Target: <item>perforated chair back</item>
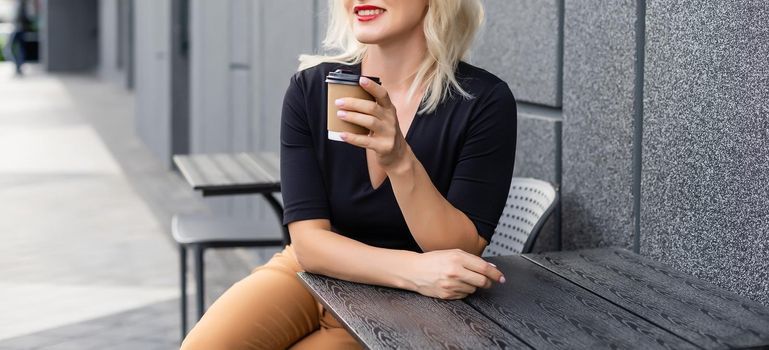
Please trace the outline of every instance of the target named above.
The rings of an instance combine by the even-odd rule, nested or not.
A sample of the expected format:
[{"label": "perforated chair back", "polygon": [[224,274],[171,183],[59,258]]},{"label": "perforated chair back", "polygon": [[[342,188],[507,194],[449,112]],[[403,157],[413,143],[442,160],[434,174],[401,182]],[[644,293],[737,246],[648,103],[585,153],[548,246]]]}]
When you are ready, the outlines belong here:
[{"label": "perforated chair back", "polygon": [[557,205],[558,195],[556,188],[548,182],[530,178],[513,178],[511,184],[506,204],[497,226],[491,242],[484,251],[483,256],[488,256],[510,255],[530,252],[542,227]]}]

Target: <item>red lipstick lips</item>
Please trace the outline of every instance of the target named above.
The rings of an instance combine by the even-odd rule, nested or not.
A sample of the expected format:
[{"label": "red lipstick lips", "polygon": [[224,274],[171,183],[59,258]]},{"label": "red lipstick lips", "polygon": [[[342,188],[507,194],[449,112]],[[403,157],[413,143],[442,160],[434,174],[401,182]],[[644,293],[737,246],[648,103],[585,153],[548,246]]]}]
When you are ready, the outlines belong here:
[{"label": "red lipstick lips", "polygon": [[375,19],[386,11],[379,7],[374,6],[370,5],[360,5],[354,7],[353,10],[356,16],[359,21],[364,22],[370,21]]}]

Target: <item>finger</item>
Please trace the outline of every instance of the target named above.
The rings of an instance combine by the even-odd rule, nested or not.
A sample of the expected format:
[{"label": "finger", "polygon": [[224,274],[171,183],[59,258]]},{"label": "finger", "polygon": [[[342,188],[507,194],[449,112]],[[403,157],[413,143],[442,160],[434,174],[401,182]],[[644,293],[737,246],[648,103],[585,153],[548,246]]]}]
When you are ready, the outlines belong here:
[{"label": "finger", "polygon": [[359,147],[366,148],[372,148],[373,141],[371,137],[367,135],[361,135],[344,132],[339,137],[345,142]]},{"label": "finger", "polygon": [[468,294],[467,293],[447,292],[443,292],[436,296],[439,298],[445,300],[459,300],[464,298],[468,296]]},{"label": "finger", "polygon": [[501,283],[505,283],[505,279],[503,273],[494,265],[486,261],[479,257],[469,254],[463,263],[464,267],[479,274],[481,274],[493,281]]},{"label": "finger", "polygon": [[465,298],[470,294],[463,293],[453,294],[450,298],[446,298],[446,300],[460,300]]},{"label": "finger", "polygon": [[381,132],[383,128],[382,121],[377,118],[370,115],[356,112],[347,111],[339,110],[336,115],[341,119],[354,124],[359,125],[368,129],[375,132]]},{"label": "finger", "polygon": [[458,283],[454,289],[454,292],[458,294],[463,294],[467,295],[472,294],[478,289],[474,286],[466,283]]},{"label": "finger", "polygon": [[349,133],[345,132],[340,135],[340,138],[345,142],[359,147],[373,150],[376,154],[382,154],[387,147],[387,141],[375,137],[371,134],[367,135],[362,135]]},{"label": "finger", "polygon": [[358,112],[364,114],[370,115],[381,119],[381,111],[380,107],[376,102],[362,99],[354,98],[343,98],[335,100],[337,107],[343,110],[348,111]]},{"label": "finger", "polygon": [[385,107],[388,107],[392,105],[389,95],[386,89],[381,85],[376,83],[370,79],[365,77],[361,77],[359,82],[360,86],[374,97],[379,104]]},{"label": "finger", "polygon": [[486,276],[467,269],[459,276],[459,280],[467,284],[477,288],[489,288],[493,282]]}]

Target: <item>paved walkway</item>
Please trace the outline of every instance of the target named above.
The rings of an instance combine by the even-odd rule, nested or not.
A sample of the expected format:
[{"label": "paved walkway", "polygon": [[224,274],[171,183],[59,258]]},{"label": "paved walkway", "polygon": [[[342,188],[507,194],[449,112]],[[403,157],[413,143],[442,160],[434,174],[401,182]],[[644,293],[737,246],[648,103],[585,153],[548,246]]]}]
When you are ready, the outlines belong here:
[{"label": "paved walkway", "polygon": [[[44,75],[33,70],[22,79],[12,77],[11,65],[0,63],[0,227],[0,349],[178,349],[179,333],[177,251],[169,236],[168,225],[171,213],[206,210],[204,204],[179,178],[161,167],[132,133],[133,102],[131,94],[120,88],[91,78]],[[242,252],[212,252],[208,255],[209,301],[221,293],[226,287],[246,274],[259,259]]]}]

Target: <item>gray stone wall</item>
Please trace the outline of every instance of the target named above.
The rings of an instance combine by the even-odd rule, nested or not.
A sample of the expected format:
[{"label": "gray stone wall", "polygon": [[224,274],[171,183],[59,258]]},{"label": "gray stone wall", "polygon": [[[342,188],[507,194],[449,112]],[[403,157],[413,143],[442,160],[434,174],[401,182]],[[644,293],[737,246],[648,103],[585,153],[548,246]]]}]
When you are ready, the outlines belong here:
[{"label": "gray stone wall", "polygon": [[[538,177],[561,184],[562,206],[561,230],[563,249],[574,249],[605,246],[619,246],[632,249],[677,268],[769,305],[769,172],[769,25],[769,3],[763,1],[723,2],[700,0],[681,2],[657,0],[595,0],[565,1],[485,0],[489,21],[476,47],[475,62],[508,81],[519,101],[519,130],[515,174]],[[538,250],[555,247],[551,239],[545,239]],[[560,93],[563,103],[551,102]],[[560,20],[562,32],[553,29]],[[559,36],[563,50],[557,51]],[[561,90],[549,95],[553,87]]]},{"label": "gray stone wall", "polygon": [[[563,119],[562,111],[563,33],[563,0],[483,0],[487,20],[479,32],[470,57],[470,62],[498,75],[508,83],[518,102],[518,127],[515,176],[540,178],[556,184],[561,184],[561,138]],[[545,227],[535,247],[535,251],[555,250],[561,247],[559,210]]]},{"label": "gray stone wall", "polygon": [[[518,130],[515,160],[514,177],[530,177],[545,180],[555,184],[561,184],[562,165],[561,160],[562,118],[559,110],[521,103],[518,105]],[[556,211],[551,217],[542,230],[533,248],[534,252],[557,250],[561,248],[560,221],[560,211]]]},{"label": "gray stone wall", "polygon": [[730,2],[699,0],[680,5],[673,2],[656,0],[648,2],[646,21],[646,55],[644,87],[643,160],[640,232],[641,253],[769,305],[769,27],[769,5],[761,0]]},{"label": "gray stone wall", "polygon": [[560,46],[560,0],[483,0],[486,11],[486,24],[480,31],[473,53],[473,60],[476,64],[491,68],[502,78],[506,80],[515,94],[518,101],[557,107],[561,105],[560,67],[561,63],[559,54]]},{"label": "gray stone wall", "polygon": [[634,0],[611,1],[597,0],[567,1],[565,11],[564,80],[563,181],[562,189],[564,246],[568,249],[615,245],[630,248],[634,231],[633,222],[632,170],[634,103],[636,6]]}]

